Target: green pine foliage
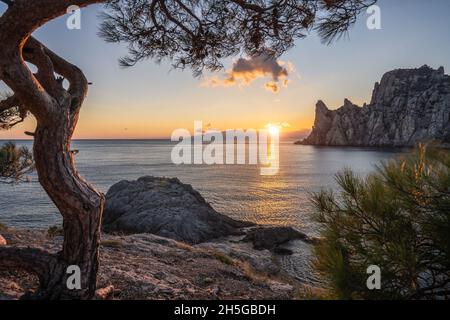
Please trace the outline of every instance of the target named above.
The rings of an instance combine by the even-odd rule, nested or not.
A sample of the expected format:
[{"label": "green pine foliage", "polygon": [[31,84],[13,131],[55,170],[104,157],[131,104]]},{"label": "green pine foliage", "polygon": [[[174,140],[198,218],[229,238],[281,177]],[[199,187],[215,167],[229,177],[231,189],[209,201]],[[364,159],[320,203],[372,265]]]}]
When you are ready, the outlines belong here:
[{"label": "green pine foliage", "polygon": [[[437,299],[450,297],[450,151],[441,149],[420,146],[408,156],[380,164],[375,173],[365,178],[359,177],[350,170],[345,170],[336,175],[336,180],[340,188],[338,193],[324,190],[312,196],[316,211],[315,218],[321,225],[322,240],[315,247],[316,259],[315,263],[318,269],[329,281],[334,297],[344,299]],[[367,268],[371,265],[378,265],[381,270],[381,290],[369,290],[366,283],[368,277]]]},{"label": "green pine foliage", "polygon": [[0,183],[11,183],[23,181],[29,177],[27,175],[34,169],[34,165],[32,153],[25,147],[17,147],[13,142],[8,142],[0,146]]}]

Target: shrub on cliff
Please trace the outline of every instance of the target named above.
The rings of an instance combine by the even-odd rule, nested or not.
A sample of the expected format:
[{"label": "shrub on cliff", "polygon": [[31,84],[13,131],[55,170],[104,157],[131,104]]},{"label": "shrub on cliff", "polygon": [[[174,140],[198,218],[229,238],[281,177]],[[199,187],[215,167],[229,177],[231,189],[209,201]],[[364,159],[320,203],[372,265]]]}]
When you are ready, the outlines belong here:
[{"label": "shrub on cliff", "polygon": [[[316,209],[316,219],[323,227],[321,231],[323,239],[315,248],[316,266],[329,280],[333,292],[337,298],[352,299],[429,299],[450,297],[450,152],[421,146],[412,153],[402,158],[381,164],[375,173],[365,178],[357,177],[350,169],[337,174],[336,180],[340,188],[339,194],[324,190],[313,196],[313,202]],[[381,289],[369,290],[365,282],[369,276],[366,269],[371,265],[378,265],[381,271]]]}]

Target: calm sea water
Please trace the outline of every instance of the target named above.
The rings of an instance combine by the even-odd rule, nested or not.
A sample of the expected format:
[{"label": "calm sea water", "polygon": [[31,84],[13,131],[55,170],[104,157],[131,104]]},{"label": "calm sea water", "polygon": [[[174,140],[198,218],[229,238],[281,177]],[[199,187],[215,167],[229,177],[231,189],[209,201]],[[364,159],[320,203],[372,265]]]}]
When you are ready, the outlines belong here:
[{"label": "calm sea water", "polygon": [[[246,165],[176,165],[171,163],[170,156],[173,145],[170,141],[158,140],[133,141],[127,140],[95,140],[73,141],[73,148],[80,151],[76,158],[79,171],[101,191],[106,192],[111,185],[123,179],[136,179],[145,175],[177,177],[183,182],[193,185],[213,206],[217,211],[235,218],[252,221],[262,224],[293,225],[312,235],[316,229],[311,217],[310,192],[318,191],[321,187],[335,188],[334,174],[346,166],[363,176],[371,172],[379,161],[390,159],[399,155],[399,150],[302,146],[286,142],[280,144],[280,169],[278,174],[273,176],[260,176],[258,166]],[[61,219],[55,207],[49,200],[34,176],[32,182],[13,185],[0,185],[0,222],[10,226],[25,228],[43,228],[60,223]],[[31,147],[31,141],[17,141],[17,145],[26,145]]]},{"label": "calm sea water", "polygon": [[[261,176],[258,166],[244,165],[175,165],[171,163],[170,156],[174,144],[167,141],[148,140],[144,141],[96,141],[73,141],[73,148],[80,151],[76,158],[79,171],[101,191],[106,192],[111,185],[123,179],[136,179],[145,175],[177,177],[183,182],[193,185],[213,206],[217,211],[235,218],[263,224],[295,226],[309,235],[317,236],[317,227],[311,219],[312,208],[310,201],[310,194],[323,188],[337,188],[333,178],[336,172],[346,167],[363,176],[373,171],[375,164],[400,156],[401,150],[301,146],[283,142],[280,146],[280,169],[278,174],[271,176]],[[55,207],[49,200],[37,181],[36,176],[32,176],[32,182],[13,185],[0,185],[0,222],[10,226],[24,228],[45,229],[53,225],[61,223],[61,218]],[[314,286],[319,286],[323,284],[311,265],[313,255],[309,247],[301,241],[295,241],[288,244],[288,248],[293,251],[293,255],[277,257],[281,267],[289,274],[304,282]],[[31,147],[31,141],[17,141],[17,145],[24,145]]]}]

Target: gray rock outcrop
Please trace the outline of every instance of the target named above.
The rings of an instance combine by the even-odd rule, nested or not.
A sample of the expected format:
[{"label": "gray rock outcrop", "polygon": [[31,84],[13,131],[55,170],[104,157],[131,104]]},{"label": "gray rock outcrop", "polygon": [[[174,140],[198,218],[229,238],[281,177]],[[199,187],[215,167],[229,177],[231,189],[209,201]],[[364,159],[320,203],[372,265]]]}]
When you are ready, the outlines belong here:
[{"label": "gray rock outcrop", "polygon": [[307,242],[309,241],[309,238],[304,234],[298,231],[291,227],[258,227],[248,231],[243,241],[246,242],[252,242],[254,249],[259,250],[267,249],[272,250],[276,249],[278,246],[288,242],[292,240],[303,240]]},{"label": "gray rock outcrop", "polygon": [[122,181],[112,186],[107,193],[103,221],[103,228],[105,232],[130,234],[141,233],[150,233],[169,238],[194,244],[225,236],[242,234],[241,228],[253,225],[252,223],[235,220],[217,212],[208,204],[202,196],[189,185],[181,183],[177,178],[163,178],[147,176],[134,181]]},{"label": "gray rock outcrop", "polygon": [[[243,300],[256,299],[260,300],[291,299],[298,294],[299,281],[288,274],[278,275],[281,270],[277,262],[268,250],[254,251],[249,243],[233,242],[229,241],[197,244],[192,246],[170,239],[151,234],[119,235],[103,234],[101,243],[100,266],[98,274],[98,287],[102,288],[114,286],[114,300],[202,300],[209,299],[232,300]],[[11,229],[2,233],[9,243],[18,248],[28,248],[32,242],[34,248],[44,250],[56,255],[61,249],[63,237],[49,237],[46,231]],[[0,269],[0,300],[9,299],[17,299],[38,286],[37,278],[19,270],[12,272]],[[232,236],[229,238],[239,238],[239,236]],[[260,277],[263,274],[271,277]],[[310,287],[312,283],[305,282]]]},{"label": "gray rock outcrop", "polygon": [[329,110],[323,102],[319,101],[316,106],[316,116],[314,126],[311,133],[301,144],[314,145],[353,146],[413,146],[421,142],[437,141],[445,145],[450,143],[450,76],[445,74],[443,67],[435,70],[425,65],[417,69],[397,69],[384,74],[380,83],[376,83],[370,104],[360,107],[345,99],[343,106],[336,110]]}]

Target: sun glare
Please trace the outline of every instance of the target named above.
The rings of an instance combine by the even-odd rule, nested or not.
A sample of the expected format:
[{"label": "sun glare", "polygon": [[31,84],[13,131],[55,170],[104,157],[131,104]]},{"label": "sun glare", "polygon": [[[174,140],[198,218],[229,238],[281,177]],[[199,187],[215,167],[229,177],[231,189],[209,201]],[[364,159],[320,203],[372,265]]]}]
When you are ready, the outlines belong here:
[{"label": "sun glare", "polygon": [[271,125],[270,123],[266,125],[266,127],[270,135],[273,136],[279,134],[280,130],[280,126],[272,124]]}]

